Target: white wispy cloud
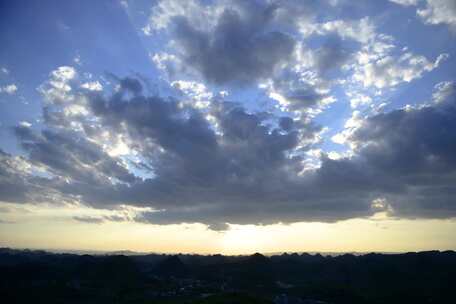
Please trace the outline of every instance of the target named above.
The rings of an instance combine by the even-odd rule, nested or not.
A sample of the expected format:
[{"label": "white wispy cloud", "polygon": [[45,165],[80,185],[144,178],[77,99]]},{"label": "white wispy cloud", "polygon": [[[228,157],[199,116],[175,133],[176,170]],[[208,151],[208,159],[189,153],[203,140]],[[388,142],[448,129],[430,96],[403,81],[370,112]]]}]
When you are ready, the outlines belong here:
[{"label": "white wispy cloud", "polygon": [[102,91],[103,87],[101,83],[98,81],[94,81],[92,82],[87,82],[82,84],[81,87],[91,91]]},{"label": "white wispy cloud", "polygon": [[435,85],[434,90],[434,92],[432,96],[432,100],[436,103],[440,103],[445,101],[450,97],[456,95],[456,82],[452,81],[445,81],[439,83]]},{"label": "white wispy cloud", "polygon": [[16,85],[17,84],[11,84],[0,87],[0,93],[5,93],[11,95],[15,94],[17,92],[18,88]]},{"label": "white wispy cloud", "polygon": [[413,6],[418,4],[419,0],[389,0],[389,1],[400,5],[407,6]]},{"label": "white wispy cloud", "polygon": [[452,0],[426,0],[426,7],[417,10],[417,14],[422,18],[425,23],[432,24],[447,24],[452,29],[456,31],[456,1]]}]

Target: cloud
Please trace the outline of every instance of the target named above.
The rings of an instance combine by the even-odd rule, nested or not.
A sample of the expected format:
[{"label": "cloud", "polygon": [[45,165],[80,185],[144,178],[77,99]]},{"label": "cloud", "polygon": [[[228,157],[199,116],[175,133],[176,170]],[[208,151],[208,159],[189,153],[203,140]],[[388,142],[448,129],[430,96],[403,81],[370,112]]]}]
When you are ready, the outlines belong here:
[{"label": "cloud", "polygon": [[436,84],[434,88],[436,90],[435,91],[432,96],[432,100],[436,103],[440,103],[446,101],[450,98],[456,95],[456,83],[453,81],[446,81]]},{"label": "cloud", "polygon": [[100,224],[104,222],[104,219],[100,217],[86,216],[74,216],[73,219],[79,222],[87,223],[92,224]]},{"label": "cloud", "polygon": [[[411,82],[436,69],[450,56],[446,52],[432,58],[412,52],[391,36],[381,32],[376,23],[387,19],[367,17],[346,19],[371,9],[364,5],[358,12],[338,1],[280,1],[167,1],[155,1],[143,32],[154,46],[150,56],[157,68],[160,88],[150,94],[142,76],[119,77],[108,73],[107,79],[97,79],[70,66],[62,66],[49,73],[49,79],[38,88],[43,97],[41,118],[33,124],[20,120],[12,130],[23,156],[14,156],[2,151],[0,155],[0,201],[16,203],[72,203],[113,211],[124,205],[142,210],[131,215],[91,213],[87,216],[75,215],[73,220],[94,223],[119,220],[133,220],[156,224],[203,222],[213,229],[225,229],[229,223],[256,224],[303,221],[334,221],[386,212],[391,216],[420,217],[451,217],[455,215],[452,199],[456,165],[454,157],[455,86],[453,81],[444,81],[435,85],[431,103],[382,113],[378,112],[399,85]],[[431,24],[452,24],[452,7],[445,1],[393,0],[397,4],[416,7],[420,18]],[[351,111],[342,130],[337,130],[339,115]],[[325,132],[331,132],[333,143],[324,142]],[[348,151],[336,149],[334,143],[346,145]],[[332,111],[316,117],[331,106]]]},{"label": "cloud", "polygon": [[267,29],[274,16],[275,6],[259,6],[252,2],[237,2],[240,4],[232,8],[224,7],[215,21],[213,28],[203,29],[198,28],[184,15],[173,18],[170,26],[173,30],[173,36],[182,57],[186,63],[196,69],[207,81],[218,84],[232,83],[241,84],[264,78],[269,78],[282,64],[286,63],[294,48],[295,40],[288,35],[279,31]]},{"label": "cloud", "polygon": [[[410,52],[407,48],[398,49],[398,43],[392,36],[379,32],[372,18],[366,17],[358,20],[348,20],[338,19],[320,23],[308,23],[301,27],[302,34],[306,37],[317,37],[327,42],[318,48],[301,48],[302,52],[299,57],[299,62],[307,74],[317,70],[320,77],[334,78],[334,83],[341,84],[350,100],[352,108],[366,107],[376,103],[382,95],[404,82],[411,82],[422,77],[427,72],[433,71],[444,61],[448,59],[449,54],[443,53],[432,61],[424,56]],[[329,82],[323,88],[330,90],[333,84]],[[312,82],[312,87],[316,88],[316,82]]]},{"label": "cloud", "polygon": [[352,108],[356,108],[362,105],[370,104],[372,103],[372,99],[370,96],[361,94],[359,93],[347,92],[347,96],[350,97],[350,105]]},{"label": "cloud", "polygon": [[[456,31],[456,2],[453,0],[427,0],[423,1],[415,0],[389,0],[392,2],[405,6],[419,6],[416,12],[418,16],[422,19],[424,23],[429,24],[435,25],[440,24],[445,24],[449,26],[451,30]],[[425,4],[421,5],[422,1]]]},{"label": "cloud", "polygon": [[428,72],[438,67],[442,60],[445,60],[448,56],[448,54],[442,54],[433,62],[428,61],[424,56],[418,56],[411,53],[405,53],[397,59],[391,56],[384,57],[365,64],[360,69],[354,76],[354,78],[363,82],[364,87],[373,86],[380,89],[397,85],[402,82],[409,82],[422,76],[423,72]]},{"label": "cloud", "polygon": [[5,152],[0,149],[0,201],[5,202],[16,203],[53,201],[52,196],[57,192],[49,187],[45,180],[43,178],[30,174],[34,170],[39,171],[39,168],[37,168],[26,159],[17,156],[13,156]]},{"label": "cloud", "polygon": [[210,104],[210,100],[214,99],[214,94],[208,90],[208,88],[202,83],[191,81],[178,80],[171,83],[171,86],[177,90],[181,98],[187,97],[190,104],[197,108],[207,108]]},{"label": "cloud", "polygon": [[68,181],[83,183],[89,186],[101,185],[109,183],[113,179],[119,182],[130,182],[134,180],[134,176],[124,167],[120,161],[110,157],[104,152],[100,146],[83,138],[79,134],[72,132],[60,132],[45,130],[40,133],[36,133],[27,127],[19,126],[15,128],[15,133],[23,149],[29,153],[29,160],[43,166],[51,173]]},{"label": "cloud", "polygon": [[152,9],[148,24],[143,28],[143,32],[147,35],[151,35],[153,31],[161,30],[167,28],[176,16],[189,16],[195,24],[200,24],[201,27],[205,27],[209,26],[209,21],[213,19],[210,17],[217,13],[217,9],[212,6],[204,6],[200,1],[187,1],[183,4],[179,1],[174,1],[171,0],[167,1],[158,1]]},{"label": "cloud", "polygon": [[422,18],[425,23],[430,24],[447,24],[452,30],[456,30],[456,2],[453,0],[426,0],[426,6],[422,9],[417,9],[417,14]]},{"label": "cloud", "polygon": [[87,82],[82,84],[81,87],[87,89],[87,90],[96,91],[102,91],[103,87],[99,81],[95,81],[91,82]]},{"label": "cloud", "polygon": [[269,97],[277,101],[283,110],[306,113],[308,113],[316,108],[321,108],[334,101],[328,91],[329,91],[324,85],[318,86],[310,80],[305,79],[298,73],[284,73],[272,81],[268,85]]},{"label": "cloud", "polygon": [[72,88],[71,83],[77,76],[76,70],[72,67],[68,66],[61,66],[55,70],[50,73],[50,80],[41,87],[39,89],[45,99],[49,102],[59,103],[64,102],[70,102],[73,100],[69,99],[73,96],[71,93]]},{"label": "cloud", "polygon": [[[412,53],[405,48],[398,50],[393,37],[379,32],[373,19],[369,17],[358,19],[338,19],[330,20],[317,18],[322,10],[333,10],[337,7],[324,2],[308,2],[304,5],[298,2],[261,3],[236,1],[229,5],[223,1],[210,2],[190,1],[185,5],[169,0],[159,2],[154,6],[146,29],[148,35],[164,34],[170,41],[164,50],[150,56],[160,70],[165,71],[171,82],[190,79],[196,83],[206,82],[206,85],[245,85],[259,84],[269,98],[276,102],[279,109],[308,120],[321,113],[336,101],[335,85],[340,84],[353,96],[351,104],[354,109],[377,103],[374,94],[378,96],[404,82],[410,82],[435,69],[449,54],[442,54],[433,61],[421,55]],[[199,106],[206,104],[199,101]]]},{"label": "cloud", "polygon": [[[164,50],[151,54],[151,58],[158,68],[165,71],[174,81],[179,74],[181,78],[203,79],[210,84],[243,86],[272,79],[283,71],[292,71],[296,65],[296,47],[300,39],[299,28],[311,24],[316,18],[318,11],[334,8],[328,1],[309,1],[305,3],[298,1],[272,2],[244,1],[214,1],[209,3],[202,1],[188,1],[184,4],[174,0],[162,0],[153,6],[148,24],[143,30],[147,35],[166,35],[169,41]],[[326,57],[339,63],[343,52],[337,53],[337,47],[320,49],[320,57],[331,54],[338,58]],[[330,70],[329,64],[325,66],[321,60],[318,65],[324,70]]]},{"label": "cloud", "polygon": [[331,37],[326,40],[322,47],[316,50],[315,55],[315,66],[321,75],[325,75],[335,69],[340,69],[350,58],[352,54],[350,49],[344,47],[343,42],[340,38],[335,37]]},{"label": "cloud", "polygon": [[0,88],[0,93],[5,93],[11,95],[15,94],[17,92],[18,88],[15,84],[11,84],[1,87]]},{"label": "cloud", "polygon": [[348,141],[348,139],[353,133],[356,130],[360,127],[364,119],[363,115],[362,114],[359,110],[354,110],[350,118],[346,120],[345,124],[344,125],[344,129],[340,132],[332,136],[331,140],[336,143],[341,144],[346,144],[346,143],[350,144],[353,149],[355,147],[353,143]]},{"label": "cloud", "polygon": [[[77,78],[76,73],[69,77],[61,77],[52,72],[49,84],[42,86],[42,91],[48,102],[44,109],[46,128],[38,132],[27,126],[18,126],[13,130],[28,155],[28,161],[44,169],[48,176],[35,182],[31,172],[22,177],[42,190],[67,201],[74,201],[100,208],[125,204],[151,207],[164,213],[157,222],[169,222],[196,221],[216,225],[219,219],[244,221],[248,219],[234,219],[243,212],[243,206],[254,200],[252,207],[265,201],[283,200],[290,194],[286,191],[291,187],[297,189],[294,180],[301,169],[301,158],[289,153],[306,149],[319,129],[285,117],[275,117],[265,113],[250,113],[235,103],[213,101],[204,111],[183,105],[179,100],[144,96],[141,82],[132,78],[119,79],[120,89],[107,97],[92,91],[77,91],[78,83],[67,82]],[[140,156],[140,161],[133,163],[109,155],[98,139],[104,133],[121,135],[132,149]],[[136,167],[148,171],[150,177],[142,179],[135,176]],[[83,108],[84,115],[75,115],[67,108],[73,108],[76,104]],[[256,221],[261,220],[251,212],[247,218]],[[278,126],[269,126],[266,121],[277,120]],[[23,197],[23,201],[38,201],[28,197]],[[22,189],[16,193],[27,192]]]},{"label": "cloud", "polygon": [[407,6],[414,6],[418,4],[419,0],[389,0],[389,1],[400,5]]},{"label": "cloud", "polygon": [[395,183],[400,189],[391,192],[391,205],[398,214],[406,216],[448,217],[455,216],[454,193],[451,185],[455,182],[456,162],[455,156],[456,140],[452,130],[456,128],[455,120],[456,116],[455,95],[451,95],[446,101],[435,106],[426,106],[421,108],[397,110],[384,114],[380,114],[369,118],[354,132],[350,138],[359,147],[357,151],[358,158],[376,172],[380,184],[382,175],[389,181]]},{"label": "cloud", "polygon": [[375,26],[369,17],[364,17],[358,20],[346,20],[338,19],[320,23],[305,23],[300,25],[300,31],[305,36],[318,35],[325,36],[329,34],[337,34],[341,39],[346,40],[348,39],[356,41],[360,43],[365,44],[372,42],[377,36]]},{"label": "cloud", "polygon": [[120,215],[111,215],[93,216],[89,216],[86,215],[82,216],[75,216],[71,218],[74,220],[80,222],[91,224],[101,224],[107,222],[121,222],[126,221],[129,219],[124,216]]},{"label": "cloud", "polygon": [[[200,222],[216,229],[225,227],[227,223],[251,223],[262,224],[303,221],[334,221],[348,218],[369,216],[379,211],[381,205],[391,214],[409,217],[450,217],[455,215],[452,200],[454,179],[456,168],[454,134],[456,115],[454,93],[448,91],[446,83],[436,85],[436,92],[446,92],[439,102],[423,107],[367,116],[356,110],[345,128],[351,130],[343,135],[344,141],[352,146],[352,154],[318,153],[320,165],[309,168],[307,154],[314,149],[322,128],[307,120],[272,113],[248,111],[239,104],[207,95],[204,87],[192,82],[175,82],[174,87],[188,96],[209,100],[203,108],[176,98],[146,95],[141,79],[112,77],[117,84],[115,90],[91,91],[80,87],[82,80],[74,69],[67,67],[50,73],[50,79],[40,89],[46,100],[43,110],[44,126],[40,131],[28,125],[17,125],[14,132],[27,157],[15,157],[2,152],[0,160],[0,200],[11,202],[74,202],[102,209],[114,209],[124,205],[147,208],[128,219],[157,224],[191,223]],[[94,218],[74,217],[78,221],[99,222],[117,219],[98,216]],[[122,153],[113,153],[114,148],[121,142],[125,148]]]},{"label": "cloud", "polygon": [[269,191],[277,187],[278,178],[288,170],[298,170],[298,160],[287,156],[287,152],[296,148],[301,137],[313,136],[310,129],[307,134],[298,132],[291,123],[281,124],[284,128],[271,128],[263,124],[267,117],[260,114],[247,113],[242,107],[234,104],[220,103],[213,104],[210,109],[210,114],[217,123],[219,132],[215,132],[210,122],[195,109],[180,107],[177,101],[158,98],[149,98],[137,96],[133,101],[113,99],[109,100],[97,99],[92,100],[92,107],[95,115],[102,119],[104,125],[119,132],[124,132],[136,145],[135,149],[146,157],[156,177],[130,186],[126,191],[125,198],[140,204],[150,204],[159,209],[165,208],[171,210],[182,204],[183,210],[191,206],[195,210],[200,210],[200,215],[212,203],[238,200],[240,204],[245,195],[257,195],[265,196],[265,184],[269,184]]}]

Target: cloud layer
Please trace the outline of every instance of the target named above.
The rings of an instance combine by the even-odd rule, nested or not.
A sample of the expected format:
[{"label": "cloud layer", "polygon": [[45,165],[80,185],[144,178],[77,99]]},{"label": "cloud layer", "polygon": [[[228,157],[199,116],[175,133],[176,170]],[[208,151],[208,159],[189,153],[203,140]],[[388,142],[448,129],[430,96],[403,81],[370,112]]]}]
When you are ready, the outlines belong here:
[{"label": "cloud layer", "polygon": [[[0,150],[0,201],[15,203],[51,203],[81,204],[100,209],[141,208],[134,216],[72,217],[77,221],[89,223],[130,220],[157,224],[204,223],[214,229],[225,229],[227,224],[264,224],[306,221],[332,221],[373,215],[379,212],[398,217],[450,218],[456,216],[455,188],[456,178],[456,93],[454,80],[446,80],[435,83],[433,94],[424,103],[384,111],[385,99],[402,85],[422,79],[450,59],[447,53],[421,55],[403,46],[391,36],[380,32],[372,18],[342,19],[322,17],[321,10],[338,12],[338,1],[303,2],[189,1],[170,1],[157,1],[142,32],[152,39],[164,39],[167,44],[149,55],[158,70],[161,89],[150,93],[149,84],[142,76],[119,77],[109,73],[98,79],[69,66],[61,66],[50,73],[48,80],[39,87],[43,102],[39,126],[23,121],[10,130],[19,144],[22,156],[10,154]],[[322,150],[324,132],[332,131],[316,118],[334,103],[341,110],[340,99],[346,99],[349,118],[342,130],[332,134],[333,141],[345,146],[340,152]],[[454,24],[449,14],[454,7],[447,1],[395,1],[399,5],[417,9],[418,16],[428,24]],[[0,92],[15,93],[17,88],[0,86]]]},{"label": "cloud layer", "polygon": [[[221,100],[212,100],[208,108],[198,109],[172,98],[148,97],[144,95],[142,82],[133,78],[120,79],[118,90],[110,94],[78,89],[72,73],[54,73],[50,82],[43,89],[49,99],[45,108],[46,128],[38,132],[23,124],[14,130],[28,157],[15,157],[1,152],[1,201],[24,202],[50,200],[76,201],[98,208],[111,208],[122,205],[149,207],[155,210],[138,215],[136,220],[160,224],[187,222],[201,222],[216,227],[224,223],[266,223],[312,220],[330,221],[369,215],[379,211],[387,211],[398,216],[413,217],[453,217],[456,212],[453,187],[456,176],[456,139],[454,134],[456,118],[455,94],[447,94],[436,103],[419,108],[396,110],[364,118],[347,139],[355,148],[353,156],[334,160],[322,153],[320,167],[306,170],[304,153],[310,150],[320,128],[286,117],[278,117],[270,113],[250,113],[238,104]],[[115,135],[124,142],[135,159],[108,153],[111,147],[102,145],[104,139]],[[146,172],[148,176],[140,176],[139,171]]]}]

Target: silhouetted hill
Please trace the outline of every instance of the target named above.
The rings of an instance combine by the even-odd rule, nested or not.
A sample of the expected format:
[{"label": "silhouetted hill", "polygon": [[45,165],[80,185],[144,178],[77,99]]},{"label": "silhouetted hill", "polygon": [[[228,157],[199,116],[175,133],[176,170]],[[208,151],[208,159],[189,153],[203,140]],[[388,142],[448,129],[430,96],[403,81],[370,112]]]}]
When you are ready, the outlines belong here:
[{"label": "silhouetted hill", "polygon": [[172,276],[181,277],[185,276],[189,274],[189,271],[186,265],[182,262],[178,256],[174,255],[166,258],[157,264],[153,271],[155,274],[163,276]]},{"label": "silhouetted hill", "polygon": [[335,256],[323,256],[319,254],[284,254],[267,257],[258,253],[249,256],[195,255],[164,255],[154,254],[127,256],[121,255],[94,255],[56,254],[43,251],[15,250],[3,248],[0,252],[0,291],[5,303],[206,303],[275,303],[319,303],[372,303],[453,303],[456,272],[456,253],[452,251],[434,251],[399,254],[380,254],[374,253],[363,255],[346,254]]},{"label": "silhouetted hill", "polygon": [[250,265],[259,266],[263,266],[267,265],[270,261],[270,259],[259,253],[256,253],[247,258],[246,263],[248,263]]}]

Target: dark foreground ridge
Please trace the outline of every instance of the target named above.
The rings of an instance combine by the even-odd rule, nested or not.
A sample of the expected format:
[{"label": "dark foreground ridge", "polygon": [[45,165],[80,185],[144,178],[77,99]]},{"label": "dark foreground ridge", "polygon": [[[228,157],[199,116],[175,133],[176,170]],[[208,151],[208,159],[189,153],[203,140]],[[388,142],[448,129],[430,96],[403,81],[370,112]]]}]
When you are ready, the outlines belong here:
[{"label": "dark foreground ridge", "polygon": [[164,303],[225,304],[248,303],[302,304],[321,303],[454,303],[456,296],[456,253],[452,251],[435,251],[399,254],[378,254],[326,256],[306,254],[285,254],[268,257],[258,254],[249,256],[195,255],[162,255],[158,254],[136,255],[95,255],[59,254],[42,251],[4,249],[0,249],[0,291],[3,303]]}]

